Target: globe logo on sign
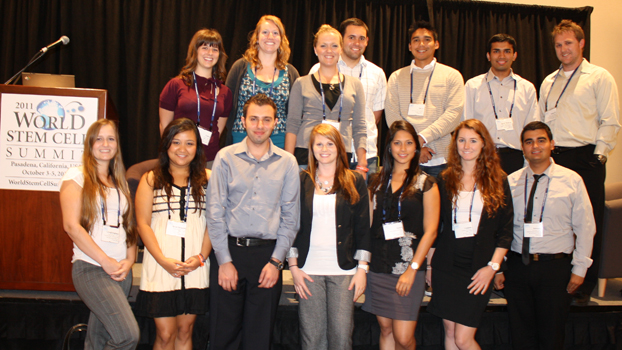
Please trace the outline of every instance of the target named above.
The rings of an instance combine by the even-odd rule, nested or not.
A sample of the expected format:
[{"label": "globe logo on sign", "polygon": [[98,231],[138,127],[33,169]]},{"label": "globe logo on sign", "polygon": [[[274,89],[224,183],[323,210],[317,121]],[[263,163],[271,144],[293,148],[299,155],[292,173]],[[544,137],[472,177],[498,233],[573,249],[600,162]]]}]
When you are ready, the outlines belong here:
[{"label": "globe logo on sign", "polygon": [[65,111],[63,106],[59,102],[52,100],[48,99],[43,101],[39,103],[37,107],[37,111],[41,116],[45,122],[43,129],[46,130],[53,130],[56,129],[52,127],[50,122],[52,118],[57,119],[63,119],[65,116]]}]

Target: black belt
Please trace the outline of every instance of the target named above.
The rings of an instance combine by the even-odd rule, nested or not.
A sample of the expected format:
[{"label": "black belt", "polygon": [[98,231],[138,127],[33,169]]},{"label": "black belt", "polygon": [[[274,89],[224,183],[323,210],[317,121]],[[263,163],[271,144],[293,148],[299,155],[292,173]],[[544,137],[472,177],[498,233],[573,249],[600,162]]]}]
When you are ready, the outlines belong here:
[{"label": "black belt", "polygon": [[265,239],[253,238],[239,237],[235,237],[229,236],[228,238],[229,242],[238,246],[246,247],[259,246],[263,245],[272,244],[276,242],[276,239]]},{"label": "black belt", "polygon": [[[548,261],[560,259],[565,258],[570,256],[570,254],[563,253],[551,254],[540,254],[537,253],[533,254],[529,254],[530,258],[530,261]],[[511,251],[511,255],[512,254],[519,258],[522,258],[522,254],[517,252]]]},{"label": "black belt", "polygon": [[587,145],[578,147],[570,147],[556,146],[553,151],[553,154],[558,154],[563,153],[568,151],[579,150],[590,147],[594,148],[596,146],[592,144]]},{"label": "black belt", "polygon": [[508,147],[497,147],[496,149],[497,153],[514,153],[519,152],[517,153],[522,153],[522,151],[520,150],[515,149]]}]

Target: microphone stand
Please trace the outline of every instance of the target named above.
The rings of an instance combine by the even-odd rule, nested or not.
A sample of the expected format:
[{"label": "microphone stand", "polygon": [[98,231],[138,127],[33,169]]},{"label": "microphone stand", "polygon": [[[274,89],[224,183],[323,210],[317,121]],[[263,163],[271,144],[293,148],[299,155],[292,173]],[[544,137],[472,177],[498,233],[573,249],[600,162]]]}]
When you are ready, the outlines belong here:
[{"label": "microphone stand", "polygon": [[4,83],[4,85],[8,85],[12,83],[15,84],[19,79],[20,74],[23,72],[34,63],[38,60],[45,55],[46,51],[40,50],[34,55],[26,66],[19,71],[17,73]]}]

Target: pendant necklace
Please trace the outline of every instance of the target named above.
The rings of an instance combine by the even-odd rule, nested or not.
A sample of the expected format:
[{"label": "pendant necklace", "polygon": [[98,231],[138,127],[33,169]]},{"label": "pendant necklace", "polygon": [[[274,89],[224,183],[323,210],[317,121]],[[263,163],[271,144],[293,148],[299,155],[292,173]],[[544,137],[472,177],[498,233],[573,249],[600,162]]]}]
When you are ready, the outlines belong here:
[{"label": "pendant necklace", "polygon": [[316,182],[320,190],[321,190],[325,193],[327,193],[331,190],[333,186],[328,186],[329,182],[328,180],[323,181],[320,181],[318,176],[316,173],[315,180]]}]

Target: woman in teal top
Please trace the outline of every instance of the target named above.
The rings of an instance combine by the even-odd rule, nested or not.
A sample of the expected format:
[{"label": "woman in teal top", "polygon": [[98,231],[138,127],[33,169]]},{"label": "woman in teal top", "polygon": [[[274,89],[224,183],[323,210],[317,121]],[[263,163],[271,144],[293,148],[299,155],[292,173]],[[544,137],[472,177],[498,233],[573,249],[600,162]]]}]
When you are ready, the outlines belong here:
[{"label": "woman in teal top", "polygon": [[274,144],[280,148],[284,148],[285,132],[289,94],[294,81],[299,77],[299,73],[292,65],[287,63],[291,52],[283,25],[278,17],[267,15],[260,18],[255,30],[250,39],[249,46],[242,58],[234,63],[227,78],[226,84],[234,94],[232,111],[227,122],[227,145],[242,141],[246,136],[246,132],[242,125],[241,118],[243,114],[243,106],[248,99],[258,93],[263,93],[270,97],[277,106],[277,122],[271,137]]}]

